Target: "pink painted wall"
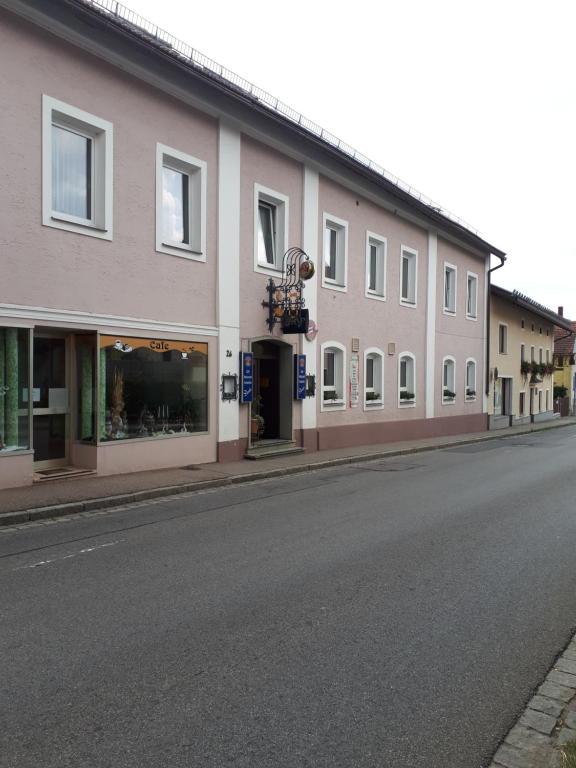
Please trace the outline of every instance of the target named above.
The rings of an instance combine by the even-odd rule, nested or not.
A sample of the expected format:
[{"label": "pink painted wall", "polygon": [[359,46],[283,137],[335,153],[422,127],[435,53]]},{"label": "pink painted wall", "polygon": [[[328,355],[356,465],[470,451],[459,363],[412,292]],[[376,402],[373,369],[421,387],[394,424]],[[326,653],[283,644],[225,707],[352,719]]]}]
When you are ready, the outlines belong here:
[{"label": "pink painted wall", "polygon": [[[485,298],[485,260],[467,252],[442,238],[438,238],[436,314],[435,416],[458,416],[482,412],[483,406],[485,341],[484,336]],[[457,397],[452,404],[442,404],[442,362],[444,357],[449,355],[456,359],[455,380]],[[444,262],[457,266],[456,315],[451,315],[444,313]],[[471,320],[466,317],[467,271],[475,273],[478,277],[477,320]],[[465,368],[467,358],[474,358],[476,362],[476,400],[466,402],[464,397],[465,387]]]},{"label": "pink painted wall", "polygon": [[[318,427],[325,427],[381,421],[420,419],[425,415],[425,330],[426,306],[427,236],[426,232],[321,176],[319,194],[319,251],[315,259],[321,273],[323,258],[323,214],[328,213],[348,222],[348,276],[346,293],[322,287],[320,274],[318,280],[318,313],[319,323],[318,344]],[[347,366],[350,359],[352,337],[360,337],[360,385],[361,399],[358,408],[335,411],[321,411],[321,395],[320,388],[322,363],[319,345],[328,341],[338,341],[347,348]],[[387,238],[386,301],[379,301],[365,297],[366,234],[367,230]],[[363,411],[363,351],[369,347],[379,347],[384,353],[384,409]],[[418,250],[417,304],[415,309],[400,305],[400,262],[401,244]],[[416,358],[416,407],[398,407],[398,354],[405,351],[412,352]],[[396,343],[396,355],[386,355],[389,342]]]},{"label": "pink painted wall", "polygon": [[[298,352],[299,336],[283,335],[277,326],[270,335],[265,321],[267,316],[266,311],[261,305],[261,301],[267,298],[265,287],[270,276],[277,282],[281,279],[281,271],[271,271],[265,274],[254,269],[254,216],[255,184],[259,184],[289,198],[288,247],[302,245],[302,220],[303,168],[301,164],[243,134],[241,140],[241,197],[240,220],[240,335],[244,350],[249,350],[249,340],[276,338],[293,346],[293,353]],[[249,424],[245,406],[241,411],[240,424],[240,437],[247,437]],[[292,427],[294,431],[301,428],[301,406],[294,402]]]},{"label": "pink painted wall", "polygon": [[[0,48],[4,61],[11,64],[1,68],[3,158],[0,191],[0,231],[4,274],[10,274],[10,281],[0,281],[0,302],[81,310],[101,313],[207,325],[215,325],[216,248],[217,158],[218,127],[215,120],[184,105],[84,52],[0,10]],[[114,123],[114,238],[112,242],[42,226],[41,189],[42,94],[50,96]],[[155,170],[157,141],[208,162],[207,207],[207,264],[155,252]]]}]

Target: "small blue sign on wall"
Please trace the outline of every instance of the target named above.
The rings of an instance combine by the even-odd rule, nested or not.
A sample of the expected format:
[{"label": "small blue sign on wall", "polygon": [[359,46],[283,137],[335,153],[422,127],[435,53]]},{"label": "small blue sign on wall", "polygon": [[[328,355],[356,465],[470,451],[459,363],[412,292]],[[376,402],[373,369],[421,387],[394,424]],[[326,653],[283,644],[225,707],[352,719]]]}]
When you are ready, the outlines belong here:
[{"label": "small blue sign on wall", "polygon": [[250,352],[240,352],[240,368],[242,377],[241,396],[241,403],[249,403],[253,402],[253,354]]},{"label": "small blue sign on wall", "polygon": [[306,355],[302,354],[296,354],[294,357],[294,398],[298,400],[304,400],[306,396]]}]

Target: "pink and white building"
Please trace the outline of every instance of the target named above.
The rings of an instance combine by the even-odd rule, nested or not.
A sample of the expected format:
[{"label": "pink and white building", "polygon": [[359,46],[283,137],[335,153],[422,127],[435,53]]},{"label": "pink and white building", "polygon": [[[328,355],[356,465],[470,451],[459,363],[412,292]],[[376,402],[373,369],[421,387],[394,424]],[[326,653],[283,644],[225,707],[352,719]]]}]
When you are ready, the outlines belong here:
[{"label": "pink and white building", "polygon": [[[487,291],[491,255],[503,261],[504,254],[463,224],[303,118],[109,0],[0,0],[0,60],[2,179],[0,187],[0,488],[31,483],[35,474],[70,467],[106,474],[238,459],[255,445],[320,449],[485,429],[487,425],[486,379]],[[303,296],[312,323],[307,334],[284,334],[279,323],[268,332],[266,281],[282,279],[282,256],[289,247],[301,247],[316,265],[315,275],[304,283]],[[252,367],[255,402],[241,403],[241,361]],[[295,359],[305,366],[307,397],[296,399]]]}]

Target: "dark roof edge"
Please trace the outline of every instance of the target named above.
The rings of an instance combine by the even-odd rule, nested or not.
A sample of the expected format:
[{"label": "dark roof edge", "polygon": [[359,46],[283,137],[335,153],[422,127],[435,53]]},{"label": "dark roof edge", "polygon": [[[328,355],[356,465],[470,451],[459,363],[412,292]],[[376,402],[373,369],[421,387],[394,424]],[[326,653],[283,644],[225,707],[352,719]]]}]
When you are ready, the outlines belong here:
[{"label": "dark roof edge", "polygon": [[105,13],[88,0],[62,0],[68,5],[100,20],[105,28],[113,27],[115,31],[154,52],[155,56],[165,61],[169,60],[212,87],[289,129],[289,131],[325,152],[382,189],[389,195],[428,220],[431,226],[441,229],[470,246],[504,259],[506,253],[490,243],[467,227],[453,220],[434,207],[425,203],[379,173],[315,134],[304,126],[294,122],[233,85],[233,83],[207,69],[203,69],[186,60],[160,43],[138,35],[138,29],[117,21],[109,14]]},{"label": "dark roof edge", "polygon": [[573,333],[572,323],[569,319],[561,316],[527,296],[515,290],[509,291],[497,285],[492,284],[490,287],[491,293],[536,315],[558,327],[562,328]]}]

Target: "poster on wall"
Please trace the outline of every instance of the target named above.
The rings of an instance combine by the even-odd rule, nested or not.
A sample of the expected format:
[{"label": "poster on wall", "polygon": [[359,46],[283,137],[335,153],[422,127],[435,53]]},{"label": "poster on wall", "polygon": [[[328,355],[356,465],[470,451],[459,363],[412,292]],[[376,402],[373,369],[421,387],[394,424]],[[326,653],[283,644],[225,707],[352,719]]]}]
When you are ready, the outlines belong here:
[{"label": "poster on wall", "polygon": [[359,355],[356,353],[352,353],[350,359],[350,383],[349,387],[350,393],[350,407],[354,408],[358,407],[359,401]]},{"label": "poster on wall", "polygon": [[253,400],[253,356],[251,352],[241,352],[240,368],[242,377],[241,396],[241,403],[251,403]]},{"label": "poster on wall", "polygon": [[294,357],[294,398],[297,400],[303,400],[306,396],[306,356],[302,354],[296,354]]}]

